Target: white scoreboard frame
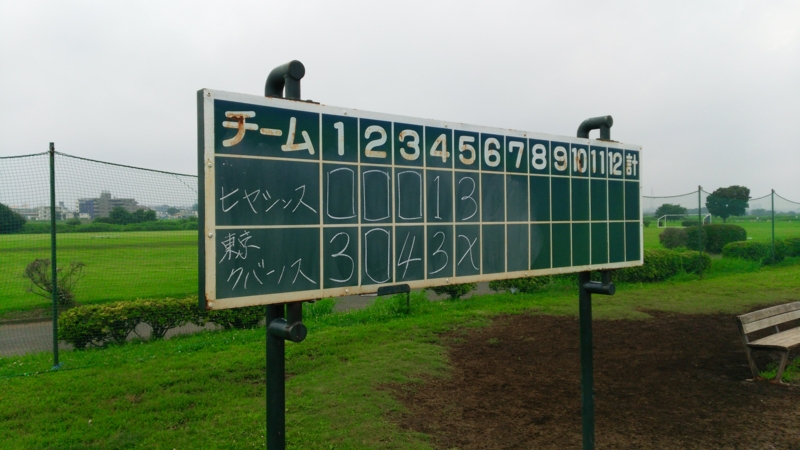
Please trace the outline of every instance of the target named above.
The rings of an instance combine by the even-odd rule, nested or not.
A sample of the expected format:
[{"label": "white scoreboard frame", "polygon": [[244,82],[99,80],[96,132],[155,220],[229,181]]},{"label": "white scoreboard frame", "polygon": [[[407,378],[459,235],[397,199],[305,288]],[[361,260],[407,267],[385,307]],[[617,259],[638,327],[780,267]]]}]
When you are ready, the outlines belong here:
[{"label": "white scoreboard frame", "polygon": [[[497,128],[371,112],[307,102],[234,93],[205,89],[198,92],[198,109],[198,121],[203,121],[197,135],[203,158],[197,162],[202,170],[199,174],[204,187],[202,194],[204,215],[200,229],[200,294],[208,309],[221,309],[292,302],[350,295],[375,293],[381,284],[360,285],[347,287],[322,288],[321,279],[324,275],[324,264],[322,236],[325,227],[342,226],[358,227],[360,231],[363,225],[360,221],[354,225],[326,225],[320,216],[320,289],[245,296],[218,299],[216,285],[218,255],[216,241],[216,233],[230,229],[246,229],[268,228],[277,226],[218,226],[216,220],[215,156],[217,156],[215,145],[214,101],[220,100],[321,114],[339,115],[360,119],[368,119],[499,135],[529,139],[535,139],[609,148],[639,152],[639,229],[639,260],[497,273],[406,281],[395,280],[384,285],[407,284],[412,288],[423,288],[461,283],[482,282],[504,279],[624,268],[643,265],[643,244],[641,180],[641,146],[605,141]],[[225,157],[275,160],[280,158],[245,156],[225,154]],[[483,222],[479,220],[476,224],[481,226],[485,224],[506,225],[510,222]],[[399,223],[395,221],[396,210],[392,209],[392,222],[384,225],[394,227]],[[322,154],[322,120],[320,120],[319,149]],[[320,203],[322,202],[323,174],[320,169]],[[320,168],[325,161],[320,153],[319,158]],[[397,258],[397,248],[392,248],[392,255]],[[432,224],[424,218],[421,226]],[[397,270],[396,264],[392,263],[393,276]],[[482,149],[477,148],[479,158],[483,156]],[[359,194],[359,218],[362,213]],[[362,252],[359,233],[359,257]],[[359,162],[352,164],[360,168],[363,163]],[[389,168],[396,168],[396,164],[389,164]],[[394,208],[394,194],[390,200]],[[605,223],[615,222],[606,218]],[[565,223],[575,223],[571,220]]]}]

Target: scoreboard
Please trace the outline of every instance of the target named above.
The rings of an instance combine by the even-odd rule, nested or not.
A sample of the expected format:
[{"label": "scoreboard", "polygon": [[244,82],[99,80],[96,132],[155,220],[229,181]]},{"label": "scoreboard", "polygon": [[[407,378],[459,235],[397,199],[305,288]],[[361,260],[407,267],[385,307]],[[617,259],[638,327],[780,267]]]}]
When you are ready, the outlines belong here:
[{"label": "scoreboard", "polygon": [[375,113],[294,100],[245,95],[203,89],[198,92],[198,164],[201,188],[200,281],[207,307],[217,309],[317,299],[325,297],[376,292],[380,286],[404,283],[414,288],[519,277],[627,267],[643,264],[640,179],[641,147],[633,145]]}]

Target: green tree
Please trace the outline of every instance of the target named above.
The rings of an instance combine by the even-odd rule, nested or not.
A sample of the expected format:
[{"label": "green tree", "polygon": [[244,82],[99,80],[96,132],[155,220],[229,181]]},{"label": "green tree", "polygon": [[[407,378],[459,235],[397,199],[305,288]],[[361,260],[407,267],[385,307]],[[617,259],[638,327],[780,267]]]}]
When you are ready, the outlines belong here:
[{"label": "green tree", "polygon": [[724,188],[719,188],[706,198],[706,206],[711,214],[722,218],[724,223],[729,216],[744,216],[749,205],[750,189],[743,186],[734,185]]},{"label": "green tree", "polygon": [[167,209],[167,213],[172,216],[173,215],[177,214],[180,210],[179,209],[174,207],[171,207]]},{"label": "green tree", "polygon": [[655,212],[655,217],[661,217],[665,215],[676,216],[682,216],[688,213],[685,207],[675,204],[664,203]]},{"label": "green tree", "polygon": [[125,225],[131,223],[133,223],[134,219],[132,214],[123,207],[118,206],[113,208],[108,217],[113,224]]},{"label": "green tree", "polygon": [[4,204],[0,203],[0,234],[11,234],[20,231],[26,222],[25,218]]},{"label": "green tree", "polygon": [[133,223],[138,223],[156,221],[156,214],[154,210],[148,209],[137,209],[132,215]]}]

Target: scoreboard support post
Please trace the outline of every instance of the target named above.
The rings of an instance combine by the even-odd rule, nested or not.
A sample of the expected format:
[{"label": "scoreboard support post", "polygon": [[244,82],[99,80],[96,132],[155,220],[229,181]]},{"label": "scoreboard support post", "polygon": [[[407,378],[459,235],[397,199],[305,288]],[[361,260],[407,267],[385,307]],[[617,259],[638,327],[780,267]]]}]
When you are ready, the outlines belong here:
[{"label": "scoreboard support post", "polygon": [[[587,450],[593,450],[595,446],[595,435],[593,361],[592,307],[591,302],[592,293],[607,295],[614,295],[615,287],[611,279],[611,271],[602,271],[602,283],[591,281],[591,272],[586,271],[578,273],[579,299],[580,358],[581,376],[582,443],[582,449]],[[613,124],[613,118],[609,116],[601,116],[588,119],[581,123],[577,132],[577,137],[588,138],[591,130],[600,129],[600,140],[610,140],[610,129]]]},{"label": "scoreboard support post", "polygon": [[582,430],[583,450],[594,449],[594,398],[593,375],[593,348],[591,294],[614,295],[615,287],[611,279],[611,271],[602,271],[602,282],[591,281],[591,272],[582,272],[578,273],[579,295],[580,337],[581,379]]},{"label": "scoreboard support post", "polygon": [[[266,400],[267,404],[266,419],[266,442],[268,450],[284,450],[286,446],[285,413],[285,341],[302,342],[307,334],[307,329],[302,322],[302,302],[266,305]],[[287,98],[300,100],[300,82],[306,71],[301,61],[294,60],[272,70],[268,76],[265,85],[265,96],[284,97],[284,89]]]},{"label": "scoreboard support post", "polygon": [[285,449],[285,340],[269,332],[271,324],[278,320],[282,320],[284,316],[284,304],[275,304],[266,306],[267,333],[266,338],[266,415],[266,443],[269,450]]},{"label": "scoreboard support post", "polygon": [[307,334],[307,329],[302,322],[302,302],[286,304],[274,304],[266,306],[267,335],[266,340],[266,366],[267,426],[266,441],[268,450],[285,450],[285,341],[302,342]]}]

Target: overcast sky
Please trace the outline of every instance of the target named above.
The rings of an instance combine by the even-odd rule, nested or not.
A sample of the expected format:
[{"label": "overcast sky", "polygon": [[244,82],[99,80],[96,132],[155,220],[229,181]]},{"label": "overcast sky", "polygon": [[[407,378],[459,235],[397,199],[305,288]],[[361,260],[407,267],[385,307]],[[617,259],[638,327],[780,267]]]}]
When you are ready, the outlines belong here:
[{"label": "overcast sky", "polygon": [[49,2],[0,0],[0,157],[46,151],[51,140],[58,151],[77,156],[180,173],[196,174],[196,92],[201,87],[263,96],[264,81],[271,68],[296,58],[304,63],[303,97],[325,104],[387,113],[571,136],[588,116],[613,115],[612,139],[643,146],[643,195],[669,195],[738,184],[750,187],[752,196],[766,195],[773,188],[786,198],[800,202],[800,2],[743,1],[597,2],[406,1],[176,2]]}]

